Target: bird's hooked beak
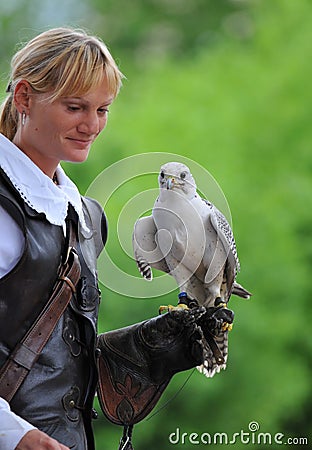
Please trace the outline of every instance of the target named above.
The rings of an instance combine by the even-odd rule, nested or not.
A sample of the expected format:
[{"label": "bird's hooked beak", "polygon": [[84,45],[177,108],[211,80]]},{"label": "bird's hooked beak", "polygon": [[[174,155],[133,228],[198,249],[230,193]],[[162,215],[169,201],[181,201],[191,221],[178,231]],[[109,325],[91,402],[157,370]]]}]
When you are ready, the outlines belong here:
[{"label": "bird's hooked beak", "polygon": [[170,177],[170,178],[167,179],[166,186],[167,190],[169,190],[173,188],[175,181],[175,179]]}]

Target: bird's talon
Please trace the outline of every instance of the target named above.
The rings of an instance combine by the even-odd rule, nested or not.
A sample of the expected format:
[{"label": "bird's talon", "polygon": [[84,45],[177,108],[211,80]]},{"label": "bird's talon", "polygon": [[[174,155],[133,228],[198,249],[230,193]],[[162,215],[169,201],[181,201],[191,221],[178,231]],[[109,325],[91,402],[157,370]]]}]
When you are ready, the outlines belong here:
[{"label": "bird's talon", "polygon": [[169,312],[169,309],[170,311],[173,307],[174,306],[170,305],[165,306],[163,305],[159,307],[159,314],[161,314]]},{"label": "bird's talon", "polygon": [[226,323],[223,323],[222,327],[222,331],[231,331],[233,327],[233,324],[225,322]]},{"label": "bird's talon", "polygon": [[227,303],[223,302],[221,297],[217,297],[214,302],[214,306],[218,308],[225,308],[227,307]]},{"label": "bird's talon", "polygon": [[159,314],[161,314],[177,310],[188,310],[189,308],[186,304],[182,303],[175,306],[171,305],[161,306],[159,308]]},{"label": "bird's talon", "polygon": [[174,306],[174,309],[179,309],[188,310],[191,308],[187,307],[189,306],[183,303],[178,304],[175,308]]}]

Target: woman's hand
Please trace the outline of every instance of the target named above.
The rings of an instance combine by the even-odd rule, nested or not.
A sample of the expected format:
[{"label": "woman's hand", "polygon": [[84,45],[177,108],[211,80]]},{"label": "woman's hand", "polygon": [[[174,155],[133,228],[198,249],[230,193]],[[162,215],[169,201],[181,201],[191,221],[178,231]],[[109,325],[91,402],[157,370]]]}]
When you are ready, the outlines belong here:
[{"label": "woman's hand", "polygon": [[33,449],[40,450],[70,450],[67,446],[61,444],[54,439],[50,437],[46,434],[37,429],[35,429],[30,431],[25,434],[18,444],[15,450],[35,450]]}]

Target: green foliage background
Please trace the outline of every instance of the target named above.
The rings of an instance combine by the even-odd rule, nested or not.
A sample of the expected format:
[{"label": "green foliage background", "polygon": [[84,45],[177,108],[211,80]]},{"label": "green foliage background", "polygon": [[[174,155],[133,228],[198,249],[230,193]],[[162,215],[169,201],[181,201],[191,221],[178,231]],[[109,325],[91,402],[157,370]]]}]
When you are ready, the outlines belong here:
[{"label": "green foliage background", "polygon": [[[209,380],[195,372],[176,398],[156,415],[136,426],[134,433],[135,449],[170,449],[168,435],[178,428],[183,432],[207,433],[248,431],[248,423],[258,421],[261,432],[284,433],[286,437],[308,437],[311,445],[312,415],[311,369],[312,363],[311,320],[311,290],[312,237],[311,214],[312,170],[311,137],[311,4],[308,0],[238,1],[137,1],[130,2],[89,0],[87,18],[67,20],[75,25],[87,26],[106,40],[127,78],[118,98],[112,106],[108,127],[95,145],[88,161],[82,165],[65,164],[67,171],[84,193],[95,177],[110,164],[130,155],[146,152],[171,152],[187,156],[208,169],[221,186],[230,206],[242,269],[239,280],[255,294],[249,302],[233,298],[230,305],[236,314],[236,322],[230,337],[230,352],[227,370]],[[103,298],[100,319],[100,331],[122,327],[155,315],[159,304],[173,301],[172,296],[144,301],[121,296],[102,287]],[[95,424],[97,450],[115,449],[122,430],[101,418]],[[160,407],[180,389],[188,374],[176,375],[160,402]],[[2,66],[5,75],[12,45],[8,44]],[[22,28],[24,34],[35,35],[38,30]],[[116,221],[113,206],[110,211],[109,223]],[[12,17],[6,21],[6,30],[15,23]],[[50,25],[61,25],[56,18]],[[182,448],[193,448],[192,444],[184,444]],[[114,243],[114,228],[109,237]]]}]

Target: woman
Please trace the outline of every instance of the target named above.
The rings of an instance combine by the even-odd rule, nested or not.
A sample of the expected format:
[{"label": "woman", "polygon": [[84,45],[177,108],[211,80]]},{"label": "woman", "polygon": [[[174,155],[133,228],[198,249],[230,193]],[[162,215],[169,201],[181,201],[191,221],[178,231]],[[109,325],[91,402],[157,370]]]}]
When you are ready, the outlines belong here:
[{"label": "woman", "polygon": [[[93,399],[98,380],[98,362],[103,411],[115,423],[130,425],[138,421],[151,409],[174,373],[201,364],[203,356],[200,334],[192,313],[169,314],[97,337],[96,330],[99,300],[96,271],[96,260],[106,240],[106,223],[104,214],[97,202],[81,197],[76,187],[59,165],[60,161],[82,162],[87,158],[91,145],[106,125],[109,107],[120,90],[122,75],[103,42],[83,32],[66,28],[57,28],[42,33],[25,45],[12,59],[12,73],[0,120],[0,278],[0,398],[0,450],[64,450],[70,448],[77,450],[95,449],[91,424]],[[57,282],[70,292],[64,307],[38,351],[28,343],[33,333],[29,331],[56,291]],[[80,270],[75,282],[60,272],[68,263],[70,256]],[[134,402],[129,392],[122,395],[119,386],[141,386]],[[26,373],[12,391],[12,377],[21,372]],[[49,320],[44,316],[44,327]]]},{"label": "woman", "polygon": [[[42,231],[46,230],[45,247],[41,251],[52,252],[49,247],[59,245],[53,258],[58,259],[61,251],[60,244],[67,214],[68,204],[72,205],[82,230],[87,228],[82,202],[76,186],[69,180],[59,165],[60,160],[82,162],[87,158],[91,144],[106,126],[109,107],[120,89],[122,76],[107,48],[100,40],[81,31],[60,28],[50,30],[37,36],[16,54],[12,60],[12,70],[7,99],[4,104],[0,121],[1,171],[1,183],[18,192],[23,201],[36,216],[45,215],[47,224],[42,225]],[[0,214],[2,237],[0,244],[0,258],[1,294],[9,296],[10,285],[18,283],[21,294],[27,269],[23,266],[12,275],[12,270],[26,253],[25,246],[33,245],[39,252],[41,243],[28,237],[26,228],[21,229],[10,210],[19,208],[18,203],[5,206],[1,201]],[[2,399],[0,413],[0,423],[7,429],[6,444],[1,442],[0,447],[14,449],[18,443],[18,449],[66,448],[10,412]],[[15,326],[9,330],[1,326],[2,349],[0,361],[2,365],[11,344],[23,335],[35,316],[30,309],[14,316]],[[41,277],[46,277],[43,290],[51,288],[55,274],[48,274],[54,262],[50,254],[45,268],[43,260],[38,259],[37,274],[31,278],[32,289],[39,285]],[[35,426],[40,426],[40,421],[45,420],[49,429],[54,428],[53,417],[45,414],[43,408],[52,407],[46,404],[32,421]],[[27,397],[25,393],[19,392],[12,401],[12,408],[17,412],[24,411],[24,416],[32,418],[32,413],[22,406],[20,397]],[[4,305],[2,309],[1,321],[11,321],[10,310]],[[79,369],[85,357],[82,353],[75,358],[80,361],[71,366],[71,370]],[[68,367],[58,371],[58,380],[66,379]],[[69,329],[74,320],[70,315],[63,319]],[[74,441],[77,427],[67,427],[67,435],[73,434]],[[73,352],[79,353],[79,348],[74,350],[68,346],[70,358]],[[84,440],[84,433],[78,434],[77,440]],[[62,343],[54,342],[60,352]],[[55,238],[48,244],[47,235]],[[91,374],[83,375],[87,381]],[[15,299],[15,309],[20,307]],[[54,354],[46,348],[47,355]],[[47,362],[42,362],[41,372]],[[71,438],[66,441],[71,447]],[[10,332],[11,342],[6,336]],[[72,424],[79,420],[75,416]],[[49,377],[47,372],[46,379],[48,385]],[[33,261],[37,255],[31,255]],[[36,263],[32,261],[34,271]],[[6,198],[3,191],[2,199]],[[43,395],[49,395],[46,390]],[[78,388],[85,389],[85,385]]]}]

